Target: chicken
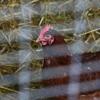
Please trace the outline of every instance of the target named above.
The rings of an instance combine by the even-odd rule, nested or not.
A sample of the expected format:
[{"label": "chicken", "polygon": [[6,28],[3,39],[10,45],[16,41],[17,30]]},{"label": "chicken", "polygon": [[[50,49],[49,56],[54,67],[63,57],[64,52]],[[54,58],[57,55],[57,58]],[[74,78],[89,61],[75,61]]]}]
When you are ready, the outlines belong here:
[{"label": "chicken", "polygon": [[[65,66],[66,66],[66,67],[70,65],[71,61],[71,57],[69,56],[69,52],[65,44],[64,37],[56,32],[55,29],[54,31],[50,25],[45,26],[43,29],[42,29],[38,38],[36,42],[39,42],[43,47],[43,51],[45,56],[43,65],[43,69],[59,67],[58,68]],[[63,85],[67,83],[68,83],[68,79],[66,77],[64,73],[63,77],[59,78],[56,78],[47,80],[43,80],[43,85],[47,87],[47,86],[51,86],[52,88],[52,86]],[[66,100],[66,96],[58,96],[60,97],[55,97],[51,99],[53,100]]]},{"label": "chicken", "polygon": [[[99,59],[100,61],[100,52],[94,53],[88,53],[78,54],[72,55],[68,49],[68,48],[65,43],[64,38],[63,36],[53,29],[53,27],[49,25],[46,25],[41,31],[37,40],[36,41],[38,44],[39,42],[41,46],[42,44],[44,55],[43,71],[44,70],[50,68],[70,68],[71,63],[72,65],[72,60],[73,56],[77,58],[77,56],[81,56],[81,59],[82,67],[86,67],[88,70],[88,67],[92,69],[92,64],[88,64],[88,65],[87,67],[85,63],[88,63],[90,61],[94,61]],[[50,87],[63,85],[67,85],[69,82],[70,78],[66,73],[68,72],[64,73],[63,72],[63,76],[50,79],[43,80],[42,83],[45,87]],[[80,76],[80,82],[82,82],[94,80],[98,78],[100,78],[100,73],[99,70],[96,74],[96,72],[86,73],[88,74],[81,73]],[[64,93],[63,95],[61,95],[50,98],[50,100],[67,100],[68,95],[67,97]],[[84,93],[87,95],[83,96],[79,95],[80,100],[86,100],[82,98],[87,98],[91,97],[92,98],[91,100],[95,97],[92,96],[95,94],[87,94],[91,92],[92,91],[88,91]],[[54,95],[55,93],[56,92],[58,91],[54,91]],[[85,94],[83,93],[85,92],[81,93],[79,94]],[[95,91],[94,93],[96,94]],[[100,97],[100,92],[99,95]],[[74,75],[73,77],[75,77]],[[43,76],[44,78],[44,75]]]}]

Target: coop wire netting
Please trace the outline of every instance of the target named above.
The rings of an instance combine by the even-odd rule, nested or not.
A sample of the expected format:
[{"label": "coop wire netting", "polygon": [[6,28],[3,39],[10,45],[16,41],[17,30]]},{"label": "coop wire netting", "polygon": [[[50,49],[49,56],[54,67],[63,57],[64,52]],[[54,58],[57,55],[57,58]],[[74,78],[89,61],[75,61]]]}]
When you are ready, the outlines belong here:
[{"label": "coop wire netting", "polygon": [[[70,67],[49,68],[42,70],[43,62],[45,55],[43,55],[43,51],[42,46],[35,42],[37,38],[42,27],[47,24],[51,24],[57,32],[58,31],[61,35],[63,35],[69,50],[73,55],[75,54],[89,53],[91,52],[95,54],[96,52],[100,52],[100,0],[0,0],[0,100],[47,100],[47,98],[51,98],[54,96],[59,96],[64,94],[68,96],[68,100],[96,100],[100,100],[100,96],[96,96],[95,95],[90,99],[85,99],[84,96],[86,92],[99,91],[99,95],[100,95],[100,74],[96,79],[92,80],[91,79],[83,82],[79,82],[80,76],[83,73],[88,74],[92,72],[96,73],[100,73],[100,62],[100,58],[95,60],[90,61],[83,64],[81,62],[81,56],[77,56],[77,63],[74,63],[75,57],[73,56],[73,61]],[[52,79],[58,77],[62,77],[65,73],[70,77],[69,84],[63,85],[47,87],[42,87],[41,81],[45,79]],[[67,52],[61,54],[56,53],[56,46],[55,49],[55,54],[50,56],[56,56],[63,55]],[[83,92],[83,99],[77,97]],[[63,46],[59,45],[58,44],[59,48],[63,48]],[[44,73],[44,76],[41,75]],[[77,75],[77,77],[74,76]],[[90,78],[92,77],[87,77]],[[54,99],[49,99],[52,100]]]}]

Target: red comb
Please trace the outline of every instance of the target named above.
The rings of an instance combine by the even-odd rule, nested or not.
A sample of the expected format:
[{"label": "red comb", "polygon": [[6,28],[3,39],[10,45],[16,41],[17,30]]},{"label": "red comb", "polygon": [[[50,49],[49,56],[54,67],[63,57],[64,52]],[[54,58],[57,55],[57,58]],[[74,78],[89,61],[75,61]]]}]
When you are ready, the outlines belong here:
[{"label": "red comb", "polygon": [[53,29],[53,26],[49,25],[45,25],[47,26],[43,26],[45,27],[41,30],[39,38],[40,37],[41,39],[41,36],[44,36],[46,32],[47,32],[51,29]]},{"label": "red comb", "polygon": [[45,36],[46,32],[47,32],[51,29],[52,29],[54,28],[50,25],[48,25],[44,26],[44,27],[40,32],[38,39],[35,41],[38,43],[40,43],[41,41],[42,45],[51,44],[52,44],[54,40],[52,36],[51,35]]}]

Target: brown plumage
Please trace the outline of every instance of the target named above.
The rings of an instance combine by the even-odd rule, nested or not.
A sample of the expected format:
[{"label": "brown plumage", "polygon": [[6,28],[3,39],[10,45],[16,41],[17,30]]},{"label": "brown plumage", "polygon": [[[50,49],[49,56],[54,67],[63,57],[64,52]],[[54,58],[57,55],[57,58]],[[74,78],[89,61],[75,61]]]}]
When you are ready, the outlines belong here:
[{"label": "brown plumage", "polygon": [[[41,45],[43,46],[44,58],[43,67],[43,71],[44,69],[53,68],[63,68],[63,66],[66,66],[66,68],[69,68],[72,63],[73,56],[77,58],[77,56],[81,56],[81,59],[82,67],[85,67],[85,62],[86,63],[91,61],[95,61],[100,60],[100,52],[94,53],[90,53],[76,54],[72,56],[68,49],[64,40],[64,37],[61,35],[57,33],[55,34],[51,34],[51,33],[52,32],[54,33],[55,31],[51,31],[49,35],[53,35],[54,40],[49,46],[49,43],[46,43],[46,45]],[[70,77],[68,76],[64,73],[62,77],[58,78],[60,77],[49,79],[43,80],[42,83],[44,86],[45,87],[49,87],[61,85],[67,85],[69,83]],[[84,82],[93,80],[100,79],[100,71],[96,72],[93,72],[85,74],[83,73],[80,74],[80,82]],[[94,91],[88,91],[84,93],[84,92],[80,93],[81,95],[79,95],[79,100],[90,100],[90,98],[92,98],[91,100],[93,100],[94,96],[95,98],[97,93],[100,98],[100,92],[95,92],[96,90]],[[67,100],[67,97],[69,96],[63,95],[59,95],[58,97],[53,97],[49,99],[51,100]],[[93,68],[92,67],[91,63],[90,65],[86,66],[87,70],[88,69],[87,67]],[[49,31],[45,31],[48,32],[45,34],[49,34]],[[78,75],[74,76],[72,77],[78,77],[76,76]],[[83,94],[85,95],[83,96],[82,96]]]},{"label": "brown plumage", "polygon": [[[43,49],[44,54],[46,57],[44,59],[43,69],[50,68],[52,68],[57,67],[55,68],[59,67],[57,68],[65,66],[67,67],[70,65],[71,61],[71,58],[68,54],[67,56],[67,51],[69,54],[69,52],[66,47],[64,39],[64,37],[59,35],[58,36],[54,36],[55,41],[54,42],[52,45],[48,47],[49,46],[44,46]],[[60,85],[64,85],[68,84],[68,80],[69,81],[67,77],[64,75],[62,76],[64,77],[50,79],[48,80],[44,80],[43,83],[46,87],[49,86],[51,87],[54,86]],[[64,96],[66,95],[62,96],[51,98],[51,100],[66,100],[66,96]],[[59,55],[60,54],[62,53],[63,54],[64,52],[65,49],[66,54],[64,55]],[[53,56],[53,54],[56,54],[60,56]],[[60,46],[63,46],[63,48],[60,48]],[[48,57],[49,56],[51,57]]]}]

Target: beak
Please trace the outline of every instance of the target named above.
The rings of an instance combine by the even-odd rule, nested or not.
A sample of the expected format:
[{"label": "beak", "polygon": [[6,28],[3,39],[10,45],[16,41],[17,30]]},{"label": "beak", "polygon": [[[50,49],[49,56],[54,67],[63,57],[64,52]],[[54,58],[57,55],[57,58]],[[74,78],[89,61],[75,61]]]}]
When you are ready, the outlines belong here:
[{"label": "beak", "polygon": [[40,41],[39,37],[38,39],[37,37],[36,43],[39,43]]}]

